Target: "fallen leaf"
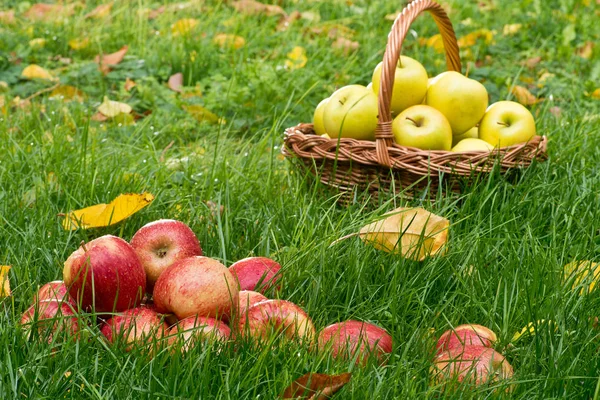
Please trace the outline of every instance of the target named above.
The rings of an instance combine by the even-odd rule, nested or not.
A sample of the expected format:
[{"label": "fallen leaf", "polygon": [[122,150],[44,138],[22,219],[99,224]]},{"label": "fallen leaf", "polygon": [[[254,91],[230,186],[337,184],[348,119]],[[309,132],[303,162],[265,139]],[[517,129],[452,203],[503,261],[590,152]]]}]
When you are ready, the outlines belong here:
[{"label": "fallen leaf", "polygon": [[69,40],[68,44],[71,49],[76,50],[80,50],[88,47],[90,43],[90,42],[89,38],[83,37],[85,38],[77,38],[70,40]]},{"label": "fallen leaf", "polygon": [[551,320],[547,321],[543,319],[536,321],[535,325],[532,321],[524,327],[513,335],[511,342],[513,343],[517,341],[523,337],[533,336],[537,333],[536,330],[543,326],[548,326],[552,325],[554,327],[554,331],[558,331],[558,326]]},{"label": "fallen leaf", "polygon": [[302,18],[302,14],[298,11],[294,11],[290,14],[282,17],[279,22],[276,29],[281,32],[285,31],[290,27],[293,22],[298,20]]},{"label": "fallen leaf", "polygon": [[582,57],[583,58],[588,59],[592,57],[594,46],[594,42],[590,41],[587,41],[584,45],[578,48],[576,52],[578,56]]},{"label": "fallen leaf", "polygon": [[539,56],[538,56],[527,59],[524,63],[524,64],[527,68],[532,69],[537,65],[539,64],[539,62],[543,59]]},{"label": "fallen leaf", "polygon": [[136,82],[127,77],[125,82],[124,85],[124,89],[129,92],[130,90],[136,86]]},{"label": "fallen leaf", "polygon": [[542,99],[537,99],[529,90],[524,87],[516,85],[512,88],[511,92],[519,103],[526,106],[536,104],[544,100]]},{"label": "fallen leaf", "polygon": [[351,377],[351,373],[345,373],[338,375],[331,375],[315,373],[307,373],[293,382],[286,388],[281,397],[284,399],[302,399],[317,400],[330,398],[334,394],[350,381]]},{"label": "fallen leaf", "polygon": [[591,97],[595,99],[600,99],[600,88],[595,89],[591,94]]},{"label": "fallen leaf", "polygon": [[50,99],[57,99],[62,100],[66,102],[72,101],[76,101],[82,103],[85,98],[85,94],[81,91],[75,87],[68,85],[60,85],[51,92],[49,96]]},{"label": "fallen leaf", "polygon": [[75,3],[69,6],[64,6],[60,4],[54,4],[38,3],[31,6],[23,15],[28,19],[39,21],[52,21],[72,15],[74,10]]},{"label": "fallen leaf", "polygon": [[183,99],[187,99],[197,97],[202,97],[202,90],[201,86],[197,85],[195,86],[190,88],[182,87],[182,92],[181,96]]},{"label": "fallen leaf", "polygon": [[128,114],[132,112],[132,107],[125,103],[110,100],[105,96],[102,104],[98,107],[98,111],[103,115],[109,118],[113,118],[121,114]]},{"label": "fallen leaf", "polygon": [[196,19],[190,18],[184,18],[186,19],[181,19],[175,22],[171,27],[172,35],[175,36],[186,36],[190,34],[198,24],[200,22]]},{"label": "fallen leaf", "polygon": [[28,79],[40,79],[53,81],[55,79],[53,75],[45,69],[35,64],[31,64],[25,68],[22,72],[21,77]]},{"label": "fallen leaf", "polygon": [[29,43],[30,47],[34,49],[40,49],[46,46],[46,39],[40,38],[35,38],[29,41]]},{"label": "fallen leaf", "polygon": [[150,20],[157,18],[159,16],[164,13],[165,9],[165,6],[160,6],[159,8],[152,10],[149,11],[148,14],[147,18]]},{"label": "fallen leaf", "polygon": [[487,29],[480,29],[466,35],[457,40],[459,48],[471,47],[475,45],[482,38],[485,44],[492,44],[495,32],[496,31],[491,31]]},{"label": "fallen leaf", "polygon": [[515,34],[519,32],[522,27],[522,24],[518,23],[514,23],[516,24],[510,24],[504,25],[503,30],[503,35],[506,36],[510,36]]},{"label": "fallen leaf", "polygon": [[371,245],[380,250],[400,255],[406,258],[421,261],[426,258],[446,251],[445,245],[448,239],[449,220],[429,212],[421,208],[406,208],[400,207],[385,215],[386,218],[367,225],[360,230],[359,235],[364,242]]},{"label": "fallen leaf", "polygon": [[6,11],[0,11],[0,23],[7,24],[7,25],[16,23],[15,22],[15,14],[14,10],[10,10]]},{"label": "fallen leaf", "polygon": [[168,87],[172,90],[180,93],[182,92],[183,82],[183,74],[181,73],[177,73],[169,77],[168,82]]},{"label": "fallen leaf", "polygon": [[543,87],[547,80],[551,79],[552,78],[556,75],[547,71],[544,71],[540,76],[538,80],[538,87]]},{"label": "fallen leaf", "polygon": [[433,48],[436,52],[441,54],[445,52],[443,41],[441,34],[436,34],[431,37],[427,39],[422,37],[419,41],[420,44],[429,47]]},{"label": "fallen leaf", "polygon": [[215,35],[212,42],[222,48],[230,47],[229,48],[239,49],[245,45],[245,40],[243,37],[231,34],[220,33]]},{"label": "fallen leaf", "polygon": [[110,67],[114,66],[120,63],[124,58],[128,50],[128,46],[124,45],[121,49],[114,53],[108,54],[103,54],[96,56],[94,60],[99,66],[100,71],[106,74],[110,71]]},{"label": "fallen leaf", "polygon": [[96,112],[91,118],[92,121],[103,122],[107,121],[109,118],[105,116],[101,113],[100,112]]},{"label": "fallen leaf", "polygon": [[582,286],[580,291],[580,295],[591,293],[596,287],[598,280],[600,280],[600,263],[596,263],[588,260],[583,261],[574,261],[566,265],[565,266],[563,272],[563,281],[568,282],[572,282],[572,289]]},{"label": "fallen leaf", "polygon": [[251,15],[258,15],[262,14],[266,16],[273,16],[278,15],[285,16],[286,14],[284,10],[280,6],[264,4],[254,0],[240,0],[232,3],[233,8],[237,11],[244,14]]},{"label": "fallen leaf", "polygon": [[220,118],[215,114],[210,111],[199,105],[184,105],[183,107],[185,111],[186,111],[199,122],[220,123],[222,124],[226,122],[223,118]]},{"label": "fallen leaf", "polygon": [[11,268],[11,266],[0,266],[0,277],[1,283],[0,294],[0,298],[3,298],[11,296],[11,291],[9,278],[8,274]]},{"label": "fallen leaf", "polygon": [[355,51],[359,48],[359,43],[342,37],[338,37],[334,43],[332,44],[332,48],[338,50],[339,50],[345,55],[347,55]]},{"label": "fallen leaf", "polygon": [[312,11],[305,11],[300,13],[302,18],[303,19],[312,23],[317,23],[321,20],[321,16],[318,11],[314,12]]},{"label": "fallen leaf", "polygon": [[287,59],[285,62],[285,68],[292,70],[303,68],[307,63],[307,59],[306,52],[304,48],[300,46],[296,46],[292,51],[287,54]]},{"label": "fallen leaf", "polygon": [[99,19],[107,17],[110,13],[112,9],[113,5],[113,2],[108,2],[110,3],[102,4],[98,5],[97,7],[90,12],[83,17],[85,18],[92,18]]},{"label": "fallen leaf", "polygon": [[79,228],[83,229],[109,226],[117,223],[129,217],[150,204],[154,199],[153,195],[147,192],[140,194],[124,194],[120,195],[108,204],[100,204],[69,212],[65,217],[62,225],[65,230],[74,230]]},{"label": "fallen leaf", "polygon": [[309,32],[316,35],[322,36],[326,36],[332,39],[336,39],[338,37],[352,38],[355,34],[354,30],[342,24],[336,23],[331,23],[327,22],[327,23],[316,26],[309,28]]}]

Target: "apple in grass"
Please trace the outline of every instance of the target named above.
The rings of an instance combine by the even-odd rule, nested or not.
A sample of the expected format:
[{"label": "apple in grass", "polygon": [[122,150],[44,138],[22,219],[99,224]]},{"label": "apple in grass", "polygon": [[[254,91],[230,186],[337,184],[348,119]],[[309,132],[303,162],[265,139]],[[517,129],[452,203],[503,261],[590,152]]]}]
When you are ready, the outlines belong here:
[{"label": "apple in grass", "polygon": [[249,257],[236,262],[229,267],[229,270],[239,283],[241,290],[257,291],[263,293],[270,288],[274,286],[279,281],[280,277],[279,273],[281,268],[280,264],[273,260],[265,257]]},{"label": "apple in grass", "polygon": [[141,228],[135,233],[130,242],[136,253],[146,273],[147,279],[147,289],[150,294],[157,279],[164,270],[178,260],[194,256],[201,256],[203,253],[198,239],[194,233],[185,223],[175,220],[162,219],[147,224]]},{"label": "apple in grass", "polygon": [[225,342],[231,339],[231,329],[223,322],[214,318],[195,316],[190,316],[179,321],[178,324],[172,327],[169,332],[169,343],[173,344],[179,341],[182,343],[181,352],[186,352],[192,349],[198,342],[207,341],[216,341]]},{"label": "apple in grass", "polygon": [[349,320],[344,322],[332,324],[323,329],[318,336],[318,347],[320,351],[330,351],[334,358],[349,359],[356,357],[356,364],[364,364],[370,356],[375,356],[380,362],[384,362],[387,355],[392,352],[393,341],[392,338],[386,330],[374,324],[353,320]]},{"label": "apple in grass", "polygon": [[409,147],[415,147],[424,150],[450,150],[452,142],[452,131],[449,123],[443,114],[430,106],[422,105],[416,105],[405,110],[394,119],[392,125],[392,130],[396,143]]},{"label": "apple in grass", "polygon": [[444,351],[451,350],[468,346],[477,346],[492,347],[497,340],[496,334],[488,328],[481,325],[473,324],[463,324],[452,329],[445,331],[440,337],[436,345],[437,355]]},{"label": "apple in grass", "polygon": [[447,119],[452,129],[453,135],[461,135],[476,125],[482,118],[486,112],[488,105],[488,94],[486,88],[478,81],[468,78],[456,71],[447,71],[432,82],[427,92],[426,104],[440,111]]},{"label": "apple in grass", "polygon": [[142,300],[146,283],[146,274],[133,248],[123,239],[110,235],[106,235],[90,241],[71,254],[64,264],[63,275],[64,283],[69,289],[70,294],[81,308],[101,313],[108,312],[120,312],[137,306]]},{"label": "apple in grass", "polygon": [[261,302],[269,300],[267,297],[258,292],[247,290],[243,290],[239,292],[239,297],[237,309],[238,320],[246,318],[246,311],[252,306]]},{"label": "apple in grass", "polygon": [[[400,59],[395,69],[394,81],[392,91],[391,105],[392,115],[397,115],[406,109],[417,104],[421,104],[427,92],[428,80],[427,72],[421,63],[416,60],[406,56],[400,56]],[[373,91],[378,95],[381,85],[381,77],[383,62],[377,65],[372,75]]]},{"label": "apple in grass", "polygon": [[317,106],[314,113],[313,118],[313,128],[316,135],[322,135],[326,134],[323,118],[324,109],[329,99],[328,98],[321,101]]},{"label": "apple in grass", "polygon": [[479,125],[479,138],[495,146],[500,147],[506,147],[521,143],[527,142],[536,135],[536,129],[534,117],[528,109],[522,105],[518,103],[510,101],[501,101],[493,104],[488,108]]},{"label": "apple in grass", "polygon": [[230,316],[232,309],[238,302],[238,286],[231,272],[222,264],[218,261],[207,257],[197,256],[180,260],[166,269],[160,276],[156,282],[153,293],[154,304],[158,313],[173,313],[180,319],[197,315],[205,317],[221,318]]},{"label": "apple in grass", "polygon": [[36,332],[39,336],[44,338],[47,343],[53,342],[57,336],[63,335],[67,337],[77,337],[79,330],[79,320],[74,308],[69,302],[51,299],[37,301],[24,312],[20,320],[20,323],[26,331],[28,336]]},{"label": "apple in grass", "polygon": [[126,351],[130,351],[137,346],[150,348],[149,347],[161,345],[161,341],[168,331],[168,326],[155,311],[147,307],[143,306],[127,310],[120,314],[114,316],[105,322],[101,330],[102,333],[111,344],[119,342],[124,343]]},{"label": "apple in grass", "polygon": [[325,131],[332,138],[351,138],[361,140],[375,140],[374,134],[378,119],[378,103],[376,95],[373,91],[361,85],[350,85],[341,88],[334,92],[325,105],[323,111],[323,119]]},{"label": "apple in grass", "polygon": [[36,293],[33,298],[33,304],[45,300],[49,300],[66,301],[74,305],[76,304],[75,300],[70,296],[69,291],[64,282],[60,280],[56,280],[47,283],[40,287]]}]

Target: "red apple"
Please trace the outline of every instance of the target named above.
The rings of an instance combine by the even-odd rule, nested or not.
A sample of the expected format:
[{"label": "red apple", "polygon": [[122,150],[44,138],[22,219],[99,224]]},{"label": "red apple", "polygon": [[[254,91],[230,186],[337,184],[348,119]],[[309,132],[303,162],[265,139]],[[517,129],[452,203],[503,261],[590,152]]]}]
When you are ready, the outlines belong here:
[{"label": "red apple", "polygon": [[197,342],[207,340],[213,340],[225,342],[231,338],[231,329],[224,323],[214,318],[201,317],[197,316],[192,316],[181,320],[178,324],[172,327],[169,332],[170,342],[172,343],[178,340],[183,341],[182,347],[182,351],[186,352],[190,350],[195,346]]},{"label": "red apple", "polygon": [[268,340],[273,333],[282,333],[286,338],[295,339],[302,341],[312,341],[315,335],[315,328],[310,318],[304,310],[297,305],[289,301],[281,300],[267,300],[258,303],[247,309],[246,318],[240,318],[238,322],[239,334],[243,337],[248,337],[260,340]]},{"label": "red apple", "polygon": [[438,354],[446,350],[474,345],[478,346],[491,347],[497,340],[496,334],[491,330],[483,326],[474,324],[464,324],[443,333],[437,343],[436,348]]},{"label": "red apple", "polygon": [[33,298],[33,305],[37,302],[45,300],[49,300],[66,301],[74,305],[76,304],[74,300],[70,295],[68,289],[63,281],[58,280],[49,282],[41,286]]},{"label": "red apple", "polygon": [[239,298],[237,311],[238,319],[246,318],[246,313],[247,309],[256,304],[260,302],[268,300],[269,299],[260,293],[253,291],[245,290],[239,291]]},{"label": "red apple", "polygon": [[146,282],[145,272],[132,247],[123,239],[110,235],[106,235],[93,240],[83,245],[71,255],[64,264],[63,277],[70,294],[83,309],[89,310],[94,308],[98,312],[123,311],[138,305],[142,299]]},{"label": "red apple", "polygon": [[68,337],[77,337],[79,329],[79,323],[77,315],[72,305],[68,302],[55,300],[42,300],[35,303],[23,313],[20,322],[28,332],[28,336],[35,327],[39,335],[43,336],[49,344],[52,342],[56,335],[65,335]]},{"label": "red apple", "polygon": [[333,357],[345,359],[356,357],[357,364],[364,363],[370,355],[375,355],[382,363],[385,359],[386,355],[392,351],[393,340],[386,330],[374,324],[353,320],[343,322],[330,325],[321,331],[318,338],[318,346],[321,351],[331,351]]},{"label": "red apple", "polygon": [[479,385],[496,382],[500,380],[508,379],[513,376],[513,369],[504,356],[489,347],[474,345],[473,346],[459,347],[444,351],[437,355],[431,370],[433,382],[436,384],[442,384],[446,385],[452,382],[462,384],[467,383]]},{"label": "red apple", "polygon": [[147,307],[139,307],[127,310],[120,314],[116,315],[105,322],[101,330],[103,334],[111,344],[119,340],[126,344],[126,351],[130,351],[135,346],[151,346],[159,342],[165,335],[168,330],[168,326],[166,324],[155,311]]},{"label": "red apple", "polygon": [[178,260],[194,256],[200,256],[203,254],[198,239],[194,233],[187,225],[180,221],[163,219],[146,224],[135,233],[131,240],[131,244],[145,270],[147,279],[147,291],[151,293],[156,281],[163,271]]},{"label": "red apple", "polygon": [[180,260],[165,270],[155,284],[153,296],[156,308],[159,313],[173,313],[180,319],[196,315],[200,316],[217,318],[230,315],[233,306],[238,304],[238,289],[233,277],[227,268],[217,260],[201,256],[197,256]]},{"label": "red apple", "polygon": [[238,261],[231,265],[229,269],[239,282],[240,286],[240,290],[246,290],[257,291],[263,293],[276,284],[280,277],[279,273],[281,266],[275,261],[265,257],[250,257]]}]

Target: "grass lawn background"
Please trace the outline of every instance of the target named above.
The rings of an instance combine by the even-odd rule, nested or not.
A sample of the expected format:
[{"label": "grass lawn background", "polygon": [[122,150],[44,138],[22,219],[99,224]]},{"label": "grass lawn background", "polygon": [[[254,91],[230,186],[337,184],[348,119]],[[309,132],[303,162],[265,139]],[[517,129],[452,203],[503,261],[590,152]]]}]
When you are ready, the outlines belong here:
[{"label": "grass lawn background", "polygon": [[[336,205],[333,193],[308,181],[280,155],[284,128],[310,120],[316,104],[343,84],[369,84],[373,68],[381,60],[391,22],[384,17],[403,8],[401,1],[279,1],[285,11],[308,11],[321,20],[300,19],[284,31],[277,31],[279,17],[245,16],[223,1],[200,1],[181,11],[168,10],[151,21],[142,11],[175,2],[118,1],[104,20],[83,18],[100,2],[86,1],[67,20],[32,22],[23,16],[31,3],[5,0],[0,9],[15,11],[15,24],[0,23],[0,80],[7,83],[0,122],[0,264],[9,265],[13,297],[4,300],[0,321],[0,398],[231,398],[274,399],[292,380],[307,372],[339,373],[353,371],[352,381],[336,396],[349,399],[384,398],[598,398],[600,391],[600,330],[593,324],[600,307],[599,292],[581,295],[562,282],[562,266],[575,259],[600,259],[600,101],[591,95],[600,85],[600,5],[595,1],[446,1],[458,38],[485,28],[477,41],[462,49],[463,70],[486,85],[493,101],[511,98],[511,87],[521,85],[545,100],[532,107],[539,133],[549,136],[549,161],[528,169],[514,183],[492,176],[457,199],[442,200],[424,207],[452,221],[448,255],[418,263],[377,251],[354,238],[330,247],[331,243],[402,203],[389,197],[375,207],[360,202],[345,209]],[[62,277],[63,262],[80,243],[108,233],[129,239],[143,224],[161,218],[176,218],[188,223],[198,236],[205,254],[228,264],[251,255],[271,256],[284,266],[283,298],[296,302],[308,312],[318,329],[349,318],[372,321],[388,330],[394,338],[394,350],[386,367],[371,365],[361,369],[290,343],[276,347],[198,348],[184,358],[162,353],[150,360],[140,352],[126,353],[105,343],[98,329],[90,328],[89,340],[53,346],[28,340],[17,323],[39,285]],[[515,369],[513,393],[488,387],[448,395],[429,385],[433,343],[444,330],[462,323],[477,323],[490,327],[499,334],[499,346]],[[112,200],[117,194],[148,191],[157,196],[152,205],[116,226],[92,230],[64,231],[56,214]],[[10,107],[16,95],[23,99],[53,84],[19,78],[24,67],[35,62],[86,94],[84,103],[51,100],[46,92],[32,99],[29,107]],[[422,41],[438,33],[431,17],[422,15],[403,46],[403,53],[421,61],[432,76],[444,70],[444,56]],[[151,113],[132,124],[125,121],[91,121],[104,96],[130,104],[138,114]],[[96,54],[116,51],[128,44],[127,57],[105,77],[93,61]],[[331,47],[337,36],[310,31],[314,27],[326,30],[352,28],[345,35],[360,46],[347,54]],[[228,121],[222,125],[200,122],[182,108],[196,103]],[[182,71],[188,94],[196,84],[203,95],[179,95],[165,87],[167,78]],[[221,48],[212,41],[217,33],[239,34],[246,42],[241,49]],[[170,26],[181,18],[195,18],[199,23],[189,36],[173,36]],[[286,69],[287,56],[297,45],[305,48],[307,61],[303,69]],[[536,335],[511,343],[513,335],[529,322],[554,320],[554,325],[541,324]],[[88,47],[73,51],[68,42],[88,37]],[[502,33],[508,24],[521,24],[514,34]],[[577,51],[589,42],[597,43],[591,53]],[[43,48],[32,48],[31,39],[46,39]],[[222,215],[214,212],[209,202],[224,206]],[[126,77],[136,82],[136,88],[125,90]],[[524,64],[536,56],[542,58],[531,67]]]}]

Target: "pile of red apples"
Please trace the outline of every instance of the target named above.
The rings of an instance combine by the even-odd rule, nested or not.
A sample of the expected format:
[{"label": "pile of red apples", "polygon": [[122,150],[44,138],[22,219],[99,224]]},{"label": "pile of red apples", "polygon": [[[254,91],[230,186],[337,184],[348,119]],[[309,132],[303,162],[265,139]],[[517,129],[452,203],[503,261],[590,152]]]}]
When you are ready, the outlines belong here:
[{"label": "pile of red apples", "polygon": [[281,267],[276,261],[263,257],[251,257],[236,262],[228,268],[218,261],[204,256],[196,235],[185,223],[174,220],[158,220],[144,226],[136,232],[129,243],[118,237],[106,235],[82,244],[64,263],[63,281],[53,281],[42,286],[34,296],[33,303],[23,314],[20,322],[27,331],[50,343],[60,334],[70,338],[80,338],[79,332],[89,323],[90,318],[81,318],[83,312],[97,316],[100,330],[108,342],[127,351],[137,347],[151,353],[165,346],[179,346],[184,353],[200,343],[211,342],[227,343],[238,340],[267,341],[281,337],[309,345],[311,349],[331,352],[333,357],[353,360],[362,365],[371,355],[383,363],[392,349],[392,338],[385,330],[373,324],[351,320],[327,326],[318,335],[310,317],[301,307],[289,301],[264,297],[266,292],[281,293]]},{"label": "pile of red apples", "polygon": [[513,368],[502,354],[493,349],[497,341],[497,336],[493,331],[483,326],[474,324],[467,324],[458,326],[443,333],[436,344],[436,354],[431,371],[433,384],[437,384],[446,388],[461,385],[481,385],[498,383],[502,380],[510,379],[513,375]]}]

